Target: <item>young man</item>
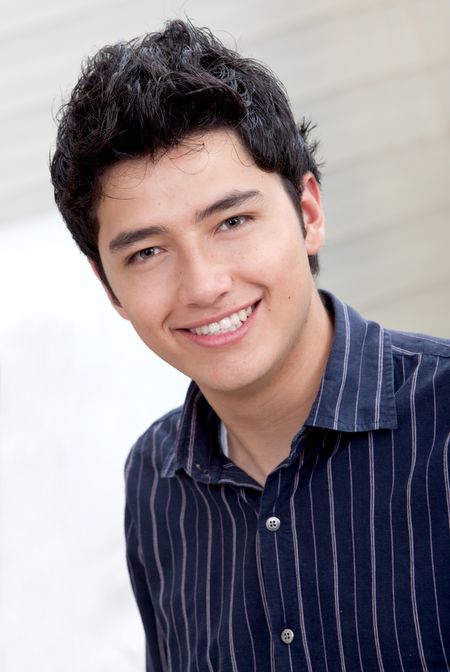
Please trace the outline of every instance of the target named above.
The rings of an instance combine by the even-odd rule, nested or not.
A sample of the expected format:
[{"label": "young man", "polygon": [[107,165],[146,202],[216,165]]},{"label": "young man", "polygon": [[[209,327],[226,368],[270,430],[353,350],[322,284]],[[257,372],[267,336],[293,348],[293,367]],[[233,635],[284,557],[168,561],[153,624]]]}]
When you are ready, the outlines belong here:
[{"label": "young man", "polygon": [[129,321],[152,351],[193,379],[184,405],[156,422],[136,443],[127,462],[126,539],[131,580],[146,632],[148,670],[270,671],[450,670],[449,414],[450,344],[439,339],[389,332],[362,317],[328,293],[318,292],[313,281],[324,228],[318,169],[305,123],[297,129],[283,89],[267,69],[228,50],[208,32],[176,20],[161,33],[103,49],[89,61],[62,115],[52,167],[56,201],[74,237],[103,284],[116,310]]}]

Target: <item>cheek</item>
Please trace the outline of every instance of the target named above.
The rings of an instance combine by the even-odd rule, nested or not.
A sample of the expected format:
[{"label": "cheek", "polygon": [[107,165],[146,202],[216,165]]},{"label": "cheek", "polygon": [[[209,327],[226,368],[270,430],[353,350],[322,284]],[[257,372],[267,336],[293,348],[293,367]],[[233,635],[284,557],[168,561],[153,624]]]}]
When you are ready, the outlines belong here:
[{"label": "cheek", "polygon": [[173,284],[167,274],[162,275],[160,268],[155,272],[148,272],[144,268],[132,273],[111,275],[111,284],[117,297],[129,320],[134,324],[159,321],[171,302]]},{"label": "cheek", "polygon": [[292,235],[284,235],[276,237],[273,236],[263,244],[258,243],[252,247],[251,251],[248,255],[248,268],[252,269],[254,273],[258,273],[262,282],[275,283],[286,282],[289,278],[293,279],[297,274],[303,274],[305,268],[309,267],[308,260],[301,232],[296,229]]},{"label": "cheek", "polygon": [[150,350],[163,359],[170,357],[171,347],[172,343],[163,324],[156,315],[149,316],[147,315],[140,315],[138,319],[129,320],[138,336],[141,340]]},{"label": "cheek", "polygon": [[118,293],[118,298],[125,313],[127,318],[141,338],[146,341],[148,337],[151,337],[163,328],[164,322],[168,315],[170,302],[167,293],[161,290],[156,291],[154,287],[148,287],[145,283],[142,287],[139,283],[135,283],[132,287],[122,288]]}]

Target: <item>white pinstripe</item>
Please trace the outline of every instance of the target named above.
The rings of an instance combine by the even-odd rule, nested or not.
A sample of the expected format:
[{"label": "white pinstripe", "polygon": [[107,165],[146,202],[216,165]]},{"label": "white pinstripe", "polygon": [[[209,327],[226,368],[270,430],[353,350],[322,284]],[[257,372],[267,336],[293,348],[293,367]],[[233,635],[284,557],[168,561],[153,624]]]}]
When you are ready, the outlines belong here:
[{"label": "white pinstripe", "polygon": [[375,645],[379,669],[384,672],[384,667],[380,647],[378,627],[377,602],[376,593],[376,563],[375,540],[375,529],[374,522],[375,500],[374,465],[373,444],[373,432],[369,432],[368,437],[369,461],[369,477],[370,499],[370,534],[371,556],[371,588],[372,614]]},{"label": "white pinstripe", "polygon": [[261,554],[259,530],[258,529],[256,537],[256,549],[257,567],[258,577],[264,610],[271,637],[271,655],[270,659],[271,665],[271,672],[276,672],[275,665],[275,655],[274,644],[272,634],[272,628],[267,600],[267,596],[266,596],[264,579],[261,562]]},{"label": "white pinstripe", "polygon": [[248,536],[248,528],[246,518],[241,501],[241,494],[240,492],[237,498],[238,505],[241,510],[243,515],[242,518],[244,522],[245,529],[244,542],[242,557],[242,577],[243,585],[242,587],[243,605],[246,623],[249,635],[251,646],[254,672],[257,672],[256,663],[255,645],[248,613],[246,597],[246,585],[245,578],[246,574],[245,569],[245,561],[247,552]]},{"label": "white pinstripe", "polygon": [[449,672],[449,665],[445,650],[442,634],[441,621],[439,611],[439,606],[437,592],[433,543],[432,524],[429,490],[429,471],[431,459],[435,448],[437,425],[436,392],[435,387],[435,380],[440,360],[438,357],[432,379],[433,399],[433,436],[432,443],[426,466],[426,491],[427,507],[429,531],[430,550],[431,562],[431,567],[436,616],[441,647],[443,656],[447,670]]},{"label": "white pinstripe", "polygon": [[191,652],[189,632],[189,622],[187,613],[186,598],[186,575],[187,553],[187,544],[184,523],[186,512],[186,494],[182,479],[176,479],[180,487],[182,499],[180,515],[180,532],[182,544],[182,564],[181,587],[181,601],[182,613],[185,627],[186,637],[187,661],[187,669],[190,669],[192,656],[191,657]]},{"label": "white pinstripe", "polygon": [[236,524],[231,510],[224,493],[224,489],[222,486],[221,493],[222,500],[229,515],[231,523],[232,535],[232,556],[233,560],[232,564],[231,585],[231,598],[229,603],[228,624],[228,632],[229,638],[230,654],[233,670],[234,672],[238,672],[238,668],[236,658],[234,646],[233,624],[234,608],[235,581],[236,567]]},{"label": "white pinstripe", "polygon": [[361,654],[358,620],[358,606],[357,601],[356,578],[356,564],[355,545],[354,522],[354,504],[353,481],[353,473],[351,457],[352,457],[351,444],[349,441],[348,448],[349,467],[350,479],[350,494],[351,516],[352,555],[353,565],[353,584],[354,598],[355,620],[355,628],[359,663],[361,672],[363,672],[363,666]]},{"label": "white pinstripe", "polygon": [[[312,532],[314,555],[315,577],[315,583],[318,605],[319,617],[321,629],[322,641],[326,671],[328,672],[328,659],[326,645],[326,641],[323,620],[318,578],[319,574],[318,568],[317,545],[316,535],[314,521],[314,508],[312,492],[312,481],[320,455],[317,455],[316,460],[311,473],[308,486],[311,515]],[[322,448],[324,449],[325,439],[322,444]]]},{"label": "white pinstripe", "polygon": [[345,342],[345,350],[343,367],[343,371],[341,381],[340,389],[338,397],[336,404],[333,428],[337,430],[340,407],[347,377],[348,366],[350,345],[350,326],[347,306],[343,304],[343,309],[346,329]]},{"label": "white pinstripe", "polygon": [[449,473],[449,469],[448,452],[450,440],[450,435],[449,433],[445,444],[443,457],[444,479],[446,492],[447,510],[448,517],[449,523],[449,532],[450,530],[450,492]]},{"label": "white pinstripe", "polygon": [[[172,495],[172,489],[170,489],[166,505],[166,518],[169,542],[171,553],[172,569],[173,567],[172,576],[171,596],[170,611],[173,623],[176,622],[174,610],[174,601],[175,579],[175,559],[173,538],[170,527],[168,517],[168,513]],[[178,633],[178,629],[176,627],[174,628],[179,654],[180,667],[181,667],[182,653],[180,641]]]},{"label": "white pinstripe", "polygon": [[[392,429],[391,432],[391,448],[392,470],[392,477],[389,504],[390,543],[391,549],[391,577],[392,575],[391,587],[393,611],[393,619],[395,639],[402,672],[405,672],[400,647],[398,633],[396,609],[395,584],[395,567],[394,544],[393,513],[393,500],[395,485],[395,464],[394,439]],[[404,363],[402,360],[403,366],[403,374],[404,372]]]},{"label": "white pinstripe", "polygon": [[411,429],[412,434],[411,441],[412,454],[411,461],[411,466],[407,484],[407,512],[410,560],[410,584],[414,623],[419,653],[423,670],[427,672],[428,670],[426,663],[420,629],[420,625],[418,615],[415,587],[414,541],[411,506],[411,496],[412,482],[416,461],[417,439],[416,413],[415,404],[415,393],[419,368],[423,357],[419,354],[419,363],[414,372],[410,397],[411,419],[412,426]]},{"label": "white pinstripe", "polygon": [[303,606],[302,593],[299,556],[299,545],[296,524],[296,510],[294,500],[295,495],[297,492],[300,478],[300,474],[303,461],[304,453],[302,451],[299,466],[295,478],[293,491],[290,500],[291,524],[293,543],[293,549],[294,555],[297,590],[297,595],[299,610],[300,625],[303,645],[307,664],[308,672],[313,672],[313,669],[308,644],[305,627],[305,623]]},{"label": "white pinstripe", "polygon": [[[160,557],[157,536],[157,517],[155,511],[154,504],[157,486],[157,479],[155,475],[153,479],[150,492],[149,506],[152,525],[152,538],[154,546],[155,559],[160,583],[160,587],[158,601],[159,607],[164,619],[167,634],[169,631],[169,622],[164,610],[163,605],[164,579],[164,574]],[[156,456],[157,452],[155,446],[157,435],[156,430],[153,441],[152,460],[152,465],[156,475]],[[167,661],[168,669],[172,670],[171,652],[168,648],[167,653]],[[141,453],[141,462],[138,482],[141,483],[143,467],[143,453]],[[139,527],[139,535],[142,539],[142,522],[139,515],[138,523]],[[140,485],[138,491],[138,499],[140,499]],[[139,511],[140,514],[140,506]]]},{"label": "white pinstripe", "polygon": [[207,588],[205,597],[206,601],[206,629],[207,635],[206,658],[207,665],[210,672],[214,672],[214,671],[210,656],[211,642],[211,608],[210,601],[211,579],[211,561],[212,539],[212,517],[209,502],[196,481],[193,481],[194,486],[204,503],[206,508],[208,524],[207,535],[208,540],[207,545],[207,561],[206,584]]},{"label": "white pinstripe", "polygon": [[334,507],[333,480],[331,467],[333,458],[338,450],[340,444],[341,436],[339,434],[332,454],[327,462],[327,474],[329,486],[328,490],[329,494],[330,512],[330,527],[332,544],[333,564],[334,590],[335,615],[341,666],[342,672],[346,671],[345,659],[343,647],[342,632],[340,617],[339,592],[339,577],[337,553],[336,534]]},{"label": "white pinstripe", "polygon": [[355,402],[355,415],[354,417],[355,427],[359,426],[357,420],[358,414],[359,401],[361,386],[361,382],[362,366],[364,353],[364,349],[366,341],[368,329],[368,323],[366,322],[365,326],[365,330],[363,342],[361,348],[361,349],[358,378],[358,383]]},{"label": "white pinstripe", "polygon": [[380,425],[380,410],[381,396],[383,377],[383,365],[384,343],[384,332],[383,328],[380,328],[379,339],[378,369],[377,385],[377,389],[375,401],[375,429],[378,429]]}]

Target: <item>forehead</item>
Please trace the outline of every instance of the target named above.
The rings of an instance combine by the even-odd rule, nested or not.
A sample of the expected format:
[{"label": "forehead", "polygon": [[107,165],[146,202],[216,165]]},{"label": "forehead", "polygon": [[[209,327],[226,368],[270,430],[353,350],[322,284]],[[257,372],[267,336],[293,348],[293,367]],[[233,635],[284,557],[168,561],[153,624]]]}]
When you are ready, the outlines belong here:
[{"label": "forehead", "polygon": [[225,181],[227,176],[232,180],[233,176],[240,177],[251,168],[257,173],[261,172],[257,167],[237,136],[232,131],[222,130],[188,137],[173,148],[161,153],[154,159],[142,157],[121,162],[108,169],[102,177],[102,200],[124,198],[132,198],[141,190],[145,183],[153,185],[155,191],[163,192],[168,188],[171,192],[175,187],[179,188],[184,184],[187,188],[203,179],[206,175],[213,174]]}]

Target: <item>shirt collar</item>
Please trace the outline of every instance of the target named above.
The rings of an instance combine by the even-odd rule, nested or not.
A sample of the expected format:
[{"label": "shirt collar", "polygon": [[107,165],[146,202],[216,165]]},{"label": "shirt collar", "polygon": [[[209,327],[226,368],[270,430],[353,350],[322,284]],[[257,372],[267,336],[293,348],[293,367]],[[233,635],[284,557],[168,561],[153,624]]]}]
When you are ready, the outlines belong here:
[{"label": "shirt collar", "polygon": [[320,294],[325,306],[334,320],[334,335],[332,347],[318,394],[305,424],[347,432],[354,432],[393,428],[397,428],[397,417],[395,399],[392,347],[390,334],[377,323],[365,320],[354,310],[329,293],[321,290]]},{"label": "shirt collar", "polygon": [[[365,320],[354,310],[329,293],[321,289],[320,293],[325,306],[334,321],[334,335],[332,347],[318,394],[304,426],[327,428],[338,431],[355,432],[397,428],[397,419],[394,386],[392,348],[390,334],[377,323]],[[177,441],[173,451],[169,451],[162,472],[162,476],[171,476],[181,467],[195,479],[207,482],[217,482],[224,466],[224,459],[219,448],[219,419],[204,397],[196,384],[191,382],[180,418]]]},{"label": "shirt collar", "polygon": [[191,476],[197,480],[208,482],[217,482],[223,466],[223,458],[221,454],[218,437],[220,420],[213,409],[209,405],[197,385],[192,381],[188,389],[178,426],[177,438],[173,449],[168,452],[162,470],[162,476],[168,477],[173,476],[176,471],[182,468]]}]

